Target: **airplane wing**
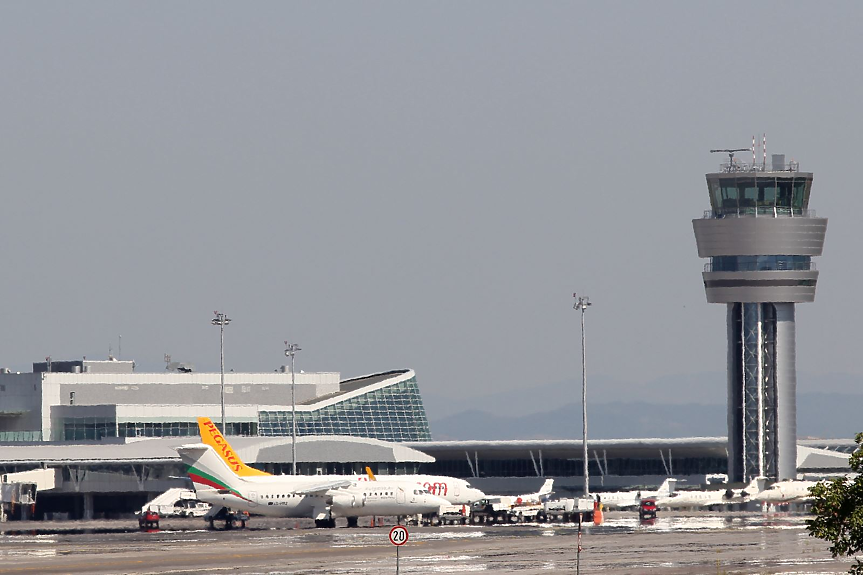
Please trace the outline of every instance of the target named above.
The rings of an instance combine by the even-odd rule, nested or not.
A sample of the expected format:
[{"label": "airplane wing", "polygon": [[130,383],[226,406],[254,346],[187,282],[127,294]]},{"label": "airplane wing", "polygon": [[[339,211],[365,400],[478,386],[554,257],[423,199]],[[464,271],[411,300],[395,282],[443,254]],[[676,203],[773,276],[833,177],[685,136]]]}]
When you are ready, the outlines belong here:
[{"label": "airplane wing", "polygon": [[330,480],[332,481],[325,482],[300,489],[294,490],[294,493],[301,495],[305,495],[326,492],[333,489],[336,489],[353,486],[354,482],[350,480]]}]

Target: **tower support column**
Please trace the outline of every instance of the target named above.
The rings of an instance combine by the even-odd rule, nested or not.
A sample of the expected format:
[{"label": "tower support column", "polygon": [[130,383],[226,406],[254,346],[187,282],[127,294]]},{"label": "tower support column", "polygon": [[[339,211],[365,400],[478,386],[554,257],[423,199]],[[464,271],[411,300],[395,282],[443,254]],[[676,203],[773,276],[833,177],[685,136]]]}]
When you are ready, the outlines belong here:
[{"label": "tower support column", "polygon": [[777,468],[779,480],[796,479],[797,474],[796,359],[796,336],[795,305],[791,303],[774,303],[776,310],[776,368],[777,378],[776,399],[777,411],[778,463]]}]

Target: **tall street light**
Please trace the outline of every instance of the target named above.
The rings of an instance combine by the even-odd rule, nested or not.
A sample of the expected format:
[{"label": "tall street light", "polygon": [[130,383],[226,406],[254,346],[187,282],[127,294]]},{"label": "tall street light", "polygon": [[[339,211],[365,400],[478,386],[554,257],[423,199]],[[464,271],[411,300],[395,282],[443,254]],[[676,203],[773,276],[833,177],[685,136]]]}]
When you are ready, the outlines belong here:
[{"label": "tall street light", "polygon": [[291,358],[291,402],[292,424],[292,475],[297,475],[296,464],[296,437],[297,429],[295,403],[295,373],[294,364],[295,352],[302,350],[297,344],[285,342],[286,347],[285,352],[285,356]]},{"label": "tall street light", "polygon": [[583,427],[583,464],[584,486],[584,497],[590,497],[589,486],[588,457],[587,438],[587,421],[586,398],[586,376],[585,331],[585,309],[591,305],[588,297],[579,297],[575,292],[573,296],[576,300],[574,305],[574,309],[581,312],[581,330],[582,364],[582,405]]},{"label": "tall street light", "polygon": [[225,419],[225,407],[224,356],[224,328],[232,321],[223,312],[214,311],[215,318],[211,320],[211,325],[216,325],[220,327],[220,353],[221,409],[221,431],[225,436],[227,433]]}]

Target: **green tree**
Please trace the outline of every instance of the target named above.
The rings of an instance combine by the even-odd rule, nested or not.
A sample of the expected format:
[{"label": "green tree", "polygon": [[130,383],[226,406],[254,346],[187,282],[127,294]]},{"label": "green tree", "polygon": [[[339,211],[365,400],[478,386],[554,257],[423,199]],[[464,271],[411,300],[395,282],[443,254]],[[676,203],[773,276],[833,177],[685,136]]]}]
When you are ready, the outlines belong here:
[{"label": "green tree", "polygon": [[[858,474],[853,480],[846,477],[834,479],[828,482],[820,482],[810,489],[814,499],[812,509],[815,517],[807,521],[807,527],[810,535],[832,543],[830,550],[833,556],[851,556],[863,551],[863,433],[858,433],[855,440],[858,446],[849,459],[851,470]],[[863,575],[863,562],[856,558],[856,564],[848,571],[853,575]]]}]

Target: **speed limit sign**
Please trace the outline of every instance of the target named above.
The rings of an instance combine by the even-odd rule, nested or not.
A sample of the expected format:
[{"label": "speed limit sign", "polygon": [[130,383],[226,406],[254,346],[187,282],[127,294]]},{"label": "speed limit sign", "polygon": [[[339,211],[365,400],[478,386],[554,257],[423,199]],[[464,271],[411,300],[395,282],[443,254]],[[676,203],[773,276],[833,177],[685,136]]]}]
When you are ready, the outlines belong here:
[{"label": "speed limit sign", "polygon": [[398,546],[404,545],[409,539],[409,535],[407,530],[404,526],[398,525],[392,528],[389,533],[389,539],[392,544]]}]

